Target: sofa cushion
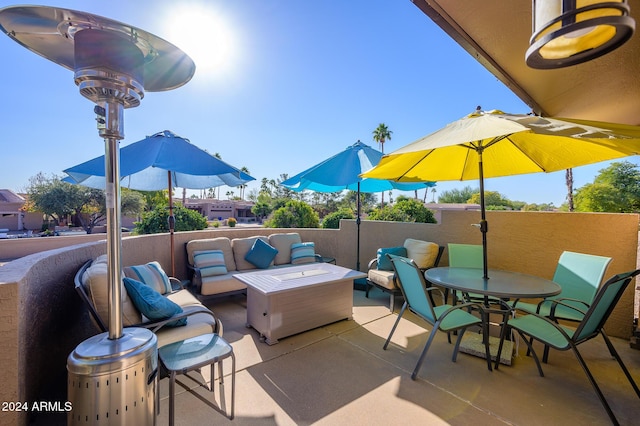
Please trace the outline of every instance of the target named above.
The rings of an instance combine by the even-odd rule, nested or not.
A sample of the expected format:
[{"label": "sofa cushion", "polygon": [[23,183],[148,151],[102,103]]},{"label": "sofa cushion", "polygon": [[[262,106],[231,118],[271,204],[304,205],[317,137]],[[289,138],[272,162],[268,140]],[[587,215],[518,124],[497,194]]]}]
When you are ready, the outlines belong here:
[{"label": "sofa cushion", "polygon": [[373,269],[368,270],[368,280],[380,286],[394,291],[397,287],[394,281],[394,272],[392,271]]},{"label": "sofa cushion", "polygon": [[[189,316],[187,325],[183,327],[163,327],[155,333],[158,340],[158,347],[166,346],[165,345],[201,335],[215,332],[216,328],[216,323],[214,318],[210,315],[206,313],[200,313]],[[222,329],[217,332],[222,335]]]},{"label": "sofa cushion", "polygon": [[[104,324],[108,324],[109,317],[108,278],[108,266],[106,262],[99,261],[95,262],[85,271],[82,277],[82,283],[87,292],[89,297],[99,316]],[[142,323],[142,316],[131,300],[124,286],[121,284],[122,315],[124,327]]]},{"label": "sofa cushion", "polygon": [[387,271],[393,271],[393,267],[391,263],[386,254],[396,255],[398,256],[407,257],[407,249],[403,246],[396,246],[398,247],[379,248],[377,251],[377,269]]},{"label": "sofa cushion", "polygon": [[316,261],[315,254],[315,246],[313,242],[305,242],[303,243],[298,243],[292,244],[291,249],[291,264],[297,264],[312,263]]},{"label": "sofa cushion", "polygon": [[194,251],[194,266],[200,269],[201,277],[206,277],[226,274],[227,272],[223,250],[211,250],[207,251]]},{"label": "sofa cushion", "polygon": [[165,296],[167,298],[173,302],[177,304],[182,308],[185,308],[191,306],[204,306],[190,291],[186,289],[182,289],[174,292]]},{"label": "sofa cushion", "polygon": [[257,268],[264,269],[268,268],[272,263],[274,259],[278,252],[278,250],[273,247],[266,242],[260,239],[256,239],[254,243],[249,251],[245,256],[245,260],[246,260],[256,266]]},{"label": "sofa cushion", "polygon": [[141,282],[150,287],[162,295],[172,292],[172,288],[168,276],[157,261],[153,261],[143,265],[138,265],[126,267],[124,269],[125,276]]},{"label": "sofa cushion", "polygon": [[[175,315],[183,312],[183,310],[179,305],[165,297],[151,287],[141,282],[125,276],[123,280],[127,292],[131,298],[134,304],[143,315],[150,320],[154,321],[167,319]],[[184,326],[187,322],[186,317],[166,324],[168,326]]]},{"label": "sofa cushion", "polygon": [[202,278],[202,284],[201,282],[200,292],[203,296],[220,294],[224,293],[241,291],[246,289],[246,285],[240,281],[234,278],[232,274],[225,274],[227,275],[213,276]]},{"label": "sofa cushion", "polygon": [[434,266],[439,250],[438,244],[409,238],[405,240],[403,245],[407,250],[407,257],[414,260],[414,261],[419,268],[429,268]]},{"label": "sofa cushion", "polygon": [[256,269],[255,265],[245,259],[245,257],[254,244],[256,239],[259,239],[268,244],[268,238],[265,236],[253,236],[251,237],[239,238],[235,238],[231,240],[231,248],[232,246],[234,261],[235,259],[236,270],[241,271]]},{"label": "sofa cushion", "polygon": [[268,240],[269,244],[278,250],[278,252],[274,260],[274,265],[291,264],[291,245],[297,243],[302,243],[299,233],[277,233],[269,235]]},{"label": "sofa cushion", "polygon": [[216,237],[218,238],[192,240],[187,243],[186,247],[189,265],[194,265],[194,261],[193,256],[196,251],[219,250],[223,251],[227,271],[236,271],[236,265],[232,248],[232,244],[230,239],[226,237]]}]

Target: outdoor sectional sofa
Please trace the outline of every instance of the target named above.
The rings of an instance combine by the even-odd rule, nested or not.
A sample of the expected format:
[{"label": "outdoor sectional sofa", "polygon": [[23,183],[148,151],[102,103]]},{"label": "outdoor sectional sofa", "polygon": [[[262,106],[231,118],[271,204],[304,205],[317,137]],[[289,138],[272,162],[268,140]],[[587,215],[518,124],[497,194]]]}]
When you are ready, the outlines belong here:
[{"label": "outdoor sectional sofa", "polygon": [[189,267],[193,272],[192,285],[191,290],[199,297],[229,294],[245,291],[246,286],[234,277],[234,275],[267,268],[282,268],[304,263],[322,261],[322,257],[316,254],[314,244],[310,242],[302,242],[299,233],[276,233],[268,236],[256,236],[230,239],[226,237],[192,240],[186,243],[186,248]]}]

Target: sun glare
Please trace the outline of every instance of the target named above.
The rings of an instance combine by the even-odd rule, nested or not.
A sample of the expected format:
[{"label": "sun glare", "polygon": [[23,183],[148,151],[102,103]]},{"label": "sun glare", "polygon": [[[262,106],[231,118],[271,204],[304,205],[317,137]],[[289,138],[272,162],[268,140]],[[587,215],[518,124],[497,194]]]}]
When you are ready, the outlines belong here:
[{"label": "sun glare", "polygon": [[202,79],[217,78],[230,73],[235,65],[237,53],[237,39],[229,24],[219,12],[203,4],[189,3],[171,11],[171,16],[167,17],[170,25],[167,39],[190,56],[196,64],[196,79]]}]

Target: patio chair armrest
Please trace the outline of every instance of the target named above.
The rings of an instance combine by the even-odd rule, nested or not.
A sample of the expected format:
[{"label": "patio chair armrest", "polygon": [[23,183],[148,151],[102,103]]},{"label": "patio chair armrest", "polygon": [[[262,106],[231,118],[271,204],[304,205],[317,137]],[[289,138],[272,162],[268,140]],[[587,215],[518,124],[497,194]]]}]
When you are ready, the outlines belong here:
[{"label": "patio chair armrest", "polygon": [[178,291],[184,289],[184,286],[182,282],[178,279],[174,277],[169,277],[169,281],[172,288],[172,292]]},{"label": "patio chair armrest", "polygon": [[187,266],[189,270],[193,272],[193,277],[191,281],[192,290],[198,294],[199,294],[201,290],[202,280],[201,272],[200,268],[198,268],[190,264],[187,265]]},{"label": "patio chair armrest", "polygon": [[454,305],[452,306],[440,315],[438,319],[444,318],[447,315],[453,311],[460,309],[472,308],[484,311],[485,309],[481,304],[475,303],[463,303],[465,304],[460,304]]},{"label": "patio chair armrest", "polygon": [[[583,315],[585,314],[590,305],[583,301],[577,299],[567,298],[561,298],[559,299],[555,299],[550,301],[552,304],[550,311],[550,317],[555,319],[555,312],[558,305],[564,306],[564,307],[572,309],[578,312]],[[586,309],[582,310],[575,306],[570,304],[566,303],[566,301],[570,301],[578,303],[585,305]]]},{"label": "patio chair armrest", "polygon": [[436,291],[440,293],[440,297],[441,295],[443,302],[445,299],[444,300],[445,296],[444,293],[440,288],[436,287],[427,287],[426,290],[428,292]]},{"label": "patio chair armrest", "polygon": [[371,259],[368,264],[368,269],[375,269],[373,268],[377,267],[378,259],[376,258],[372,259]]},{"label": "patio chair armrest", "polygon": [[217,333],[220,327],[220,323],[218,319],[212,311],[203,306],[190,306],[183,308],[183,312],[175,315],[169,318],[162,320],[146,322],[137,324],[131,327],[141,327],[146,328],[150,330],[155,333],[156,332],[163,327],[168,323],[197,314],[207,314],[212,316],[215,322],[215,328],[214,332]]}]

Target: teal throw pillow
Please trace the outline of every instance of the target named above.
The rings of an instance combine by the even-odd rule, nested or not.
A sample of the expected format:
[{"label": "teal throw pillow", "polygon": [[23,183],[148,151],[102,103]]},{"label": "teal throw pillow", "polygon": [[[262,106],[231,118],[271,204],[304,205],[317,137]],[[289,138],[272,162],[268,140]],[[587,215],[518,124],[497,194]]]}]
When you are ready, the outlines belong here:
[{"label": "teal throw pillow", "polygon": [[209,251],[195,251],[193,256],[194,258],[194,264],[200,271],[201,277],[205,277],[223,275],[228,272],[226,266],[223,251],[221,250],[211,250]]},{"label": "teal throw pillow", "polygon": [[315,252],[315,247],[313,242],[305,242],[301,243],[295,243],[291,245],[291,264],[297,264],[312,263],[316,261]]},{"label": "teal throw pillow", "polygon": [[[126,277],[123,280],[127,292],[133,303],[140,312],[147,318],[152,321],[163,320],[183,312],[182,308],[178,305],[165,297],[150,287],[139,281]],[[187,323],[186,317],[181,319],[165,324],[170,327],[183,326]]]},{"label": "teal throw pillow", "polygon": [[255,241],[252,247],[249,251],[245,256],[245,260],[249,262],[258,268],[264,269],[268,268],[273,261],[278,252],[279,251],[259,238],[255,240]]},{"label": "teal throw pillow", "polygon": [[407,256],[407,251],[405,247],[399,246],[400,247],[379,248],[377,251],[377,269],[380,270],[392,271],[393,267],[391,263],[386,254],[390,254],[405,257]]}]

